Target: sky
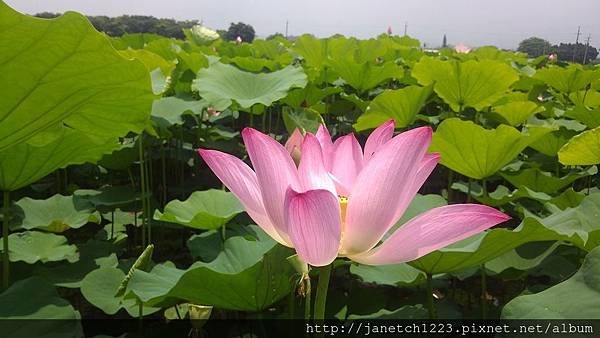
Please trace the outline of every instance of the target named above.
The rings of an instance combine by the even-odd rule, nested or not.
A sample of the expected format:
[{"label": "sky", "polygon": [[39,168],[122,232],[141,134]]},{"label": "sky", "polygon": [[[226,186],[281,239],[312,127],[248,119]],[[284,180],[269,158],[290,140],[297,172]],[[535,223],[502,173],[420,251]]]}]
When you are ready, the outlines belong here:
[{"label": "sky", "polygon": [[373,37],[386,31],[389,25],[394,34],[404,34],[405,24],[409,35],[417,38],[431,47],[440,46],[445,33],[449,44],[463,43],[471,46],[494,45],[503,48],[516,48],[520,41],[531,36],[538,36],[553,42],[575,42],[578,26],[582,26],[579,41],[585,42],[589,34],[592,46],[600,47],[600,0],[369,0],[143,0],[3,0],[10,6],[22,12],[32,14],[45,11],[58,12],[73,10],[89,15],[149,15],[166,18],[202,20],[205,25],[215,29],[226,29],[231,22],[244,22],[252,25],[260,38],[276,32],[285,33],[286,20],[289,26],[288,34],[295,35],[310,33],[320,37],[326,37],[337,33],[362,38]]}]

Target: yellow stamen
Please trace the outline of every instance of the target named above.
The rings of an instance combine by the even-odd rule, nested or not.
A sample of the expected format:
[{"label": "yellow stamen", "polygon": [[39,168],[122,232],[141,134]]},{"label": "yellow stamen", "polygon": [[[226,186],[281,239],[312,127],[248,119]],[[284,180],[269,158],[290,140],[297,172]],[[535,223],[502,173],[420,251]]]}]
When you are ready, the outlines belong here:
[{"label": "yellow stamen", "polygon": [[340,246],[342,242],[344,234],[345,227],[346,213],[348,201],[348,198],[343,196],[339,196],[340,209],[341,213],[341,237]]}]

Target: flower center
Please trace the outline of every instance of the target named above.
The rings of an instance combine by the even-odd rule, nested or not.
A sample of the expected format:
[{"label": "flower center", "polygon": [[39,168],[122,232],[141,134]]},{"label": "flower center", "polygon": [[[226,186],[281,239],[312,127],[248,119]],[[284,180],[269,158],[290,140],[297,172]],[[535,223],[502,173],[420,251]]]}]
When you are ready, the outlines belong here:
[{"label": "flower center", "polygon": [[341,234],[340,247],[343,240],[345,227],[346,213],[348,202],[348,198],[343,196],[338,196],[339,198],[340,207],[341,219]]}]

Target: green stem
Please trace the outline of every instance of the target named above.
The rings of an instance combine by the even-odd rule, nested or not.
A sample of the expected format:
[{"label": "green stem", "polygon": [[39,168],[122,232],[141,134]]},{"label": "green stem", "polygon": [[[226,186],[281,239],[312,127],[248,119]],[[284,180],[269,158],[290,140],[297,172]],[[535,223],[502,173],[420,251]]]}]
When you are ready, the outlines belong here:
[{"label": "green stem", "polygon": [[488,197],[487,180],[488,179],[484,178],[482,180],[482,187],[483,193],[483,197],[486,198]]},{"label": "green stem", "polygon": [[9,219],[10,197],[10,191],[3,191],[3,224],[2,228],[3,246],[3,289],[7,289],[9,285],[10,262],[9,261]]},{"label": "green stem", "polygon": [[329,283],[332,268],[332,264],[319,268],[319,279],[317,287],[315,303],[314,314],[314,319],[319,320],[325,320],[325,315],[326,301]]},{"label": "green stem", "polygon": [[114,226],[115,214],[114,210],[112,211],[111,212],[111,231],[110,240],[113,240],[114,238]]},{"label": "green stem", "polygon": [[139,134],[139,155],[140,177],[141,200],[142,206],[142,224],[141,228],[142,236],[142,248],[146,248],[146,224],[145,220],[146,214],[146,201],[145,180],[144,159],[143,136],[143,134]]},{"label": "green stem", "polygon": [[426,288],[427,296],[427,306],[430,320],[431,319],[437,319],[437,313],[434,302],[433,293],[432,279],[432,275],[428,273],[427,276]]},{"label": "green stem", "polygon": [[484,265],[482,265],[481,268],[481,311],[482,319],[486,319],[487,317],[488,310],[487,295],[487,281],[485,269]]},{"label": "green stem", "polygon": [[452,202],[452,196],[453,198],[452,190],[451,186],[452,186],[454,179],[454,172],[450,169],[448,169],[448,177],[447,196],[448,204],[451,204]]},{"label": "green stem", "polygon": [[145,188],[147,196],[146,198],[147,218],[146,222],[147,234],[147,243],[150,244],[152,243],[151,230],[152,226],[151,205],[151,201],[150,197],[152,192],[152,176],[153,178],[152,169],[152,162],[148,155],[150,153],[146,150],[144,154],[147,157],[144,161],[145,165],[144,167],[145,171],[145,180],[146,186]]},{"label": "green stem", "polygon": [[467,203],[470,203],[472,200],[471,194],[472,184],[472,180],[470,177],[468,180],[468,184],[467,199]]},{"label": "green stem", "polygon": [[162,184],[162,206],[166,205],[167,201],[166,202],[167,196],[167,183],[166,166],[165,145],[161,145],[161,164]]},{"label": "green stem", "polygon": [[310,320],[311,314],[311,297],[312,293],[311,282],[310,276],[306,276],[306,279],[304,279],[303,283],[305,283],[305,312],[304,314],[305,320]]}]

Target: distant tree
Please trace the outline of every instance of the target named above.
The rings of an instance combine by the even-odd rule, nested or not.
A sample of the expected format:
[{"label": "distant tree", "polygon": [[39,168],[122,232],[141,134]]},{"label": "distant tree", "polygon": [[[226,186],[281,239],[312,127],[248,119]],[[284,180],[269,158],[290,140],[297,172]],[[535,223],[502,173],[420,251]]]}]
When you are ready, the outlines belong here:
[{"label": "distant tree", "polygon": [[[190,28],[199,22],[195,20],[179,21],[172,19],[157,18],[150,16],[136,16],[125,15],[120,17],[97,16],[88,16],[89,20],[96,29],[105,33],[111,36],[120,36],[127,33],[151,33],[158,34],[163,36],[184,39],[183,28]],[[55,18],[61,14],[55,13],[43,12],[35,15],[36,17],[45,18]]]},{"label": "distant tree", "polygon": [[549,54],[551,51],[552,45],[547,40],[537,37],[530,37],[520,42],[517,50],[524,53],[528,54],[529,57],[534,58],[544,55]]},{"label": "distant tree", "polygon": [[443,36],[442,48],[446,48],[447,46],[447,38],[445,33]]},{"label": "distant tree", "polygon": [[[588,63],[593,60],[597,58],[599,53],[597,48],[580,43],[576,44],[572,43],[561,43],[558,45],[552,46],[552,51],[557,54],[559,60],[564,61],[583,63],[585,57],[585,63]],[[587,55],[586,52],[586,47],[587,49]]]},{"label": "distant tree", "polygon": [[276,33],[272,34],[266,37],[266,40],[270,40],[278,38],[284,38],[285,40],[285,36],[281,33]]},{"label": "distant tree", "polygon": [[240,22],[236,23],[231,23],[229,28],[223,37],[225,39],[231,41],[235,41],[239,35],[243,42],[252,42],[255,37],[255,32],[254,28],[250,25]]}]

